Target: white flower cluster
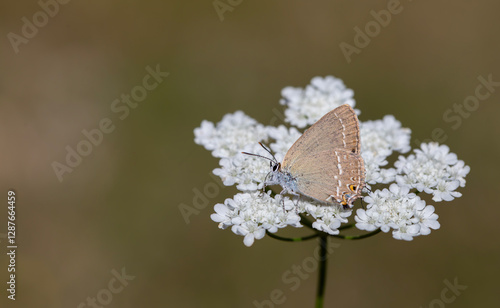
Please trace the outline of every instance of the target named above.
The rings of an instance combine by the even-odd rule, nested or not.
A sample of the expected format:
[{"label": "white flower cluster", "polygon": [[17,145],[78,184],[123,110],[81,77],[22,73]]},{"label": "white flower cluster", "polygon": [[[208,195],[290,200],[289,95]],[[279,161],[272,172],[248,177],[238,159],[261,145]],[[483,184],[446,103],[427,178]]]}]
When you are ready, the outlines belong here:
[{"label": "white flower cluster", "polygon": [[400,122],[395,119],[393,115],[387,115],[381,120],[360,122],[361,152],[363,158],[365,162],[366,172],[366,180],[367,184],[388,183],[395,181],[396,170],[392,168],[386,169],[379,168],[388,164],[386,159],[395,151],[402,153],[406,153],[411,149],[409,148],[411,130],[407,128],[402,128]]},{"label": "white flower cluster", "polygon": [[225,186],[231,186],[237,183],[237,188],[244,191],[249,191],[256,190],[258,183],[262,183],[263,180],[268,171],[268,165],[265,160],[259,159],[242,154],[241,151],[247,151],[253,153],[261,148],[257,143],[261,141],[267,141],[268,137],[268,129],[261,124],[246,115],[242,111],[238,111],[233,114],[228,114],[216,125],[208,121],[203,121],[200,127],[195,129],[195,143],[202,145],[208,150],[212,151],[212,156],[221,158],[220,163],[221,168],[214,169],[213,173],[221,178]]},{"label": "white flower cluster", "polygon": [[[347,104],[354,108],[356,102],[353,98],[354,92],[350,89],[346,88],[342,80],[332,76],[328,76],[324,78],[316,77],[311,80],[311,84],[304,89],[292,87],[286,87],[281,92],[283,97],[280,101],[280,103],[287,106],[285,113],[285,120],[291,124],[301,128],[312,125],[324,115],[330,111],[344,104]],[[355,113],[359,114],[358,109]]]},{"label": "white flower cluster", "polygon": [[457,159],[457,155],[449,152],[449,147],[445,145],[439,146],[437,143],[421,144],[421,149],[415,149],[413,154],[406,158],[401,156],[395,164],[399,175],[395,179],[399,185],[415,188],[420,192],[424,192],[433,195],[433,200],[437,202],[442,201],[450,201],[456,198],[461,197],[461,193],[454,191],[459,187],[464,187],[466,182],[465,177],[470,171],[470,167],[465,165],[463,161]]},{"label": "white flower cluster", "polygon": [[431,229],[437,230],[440,226],[437,220],[438,215],[434,213],[434,206],[428,205],[414,193],[409,193],[411,189],[407,186],[399,186],[396,184],[391,184],[389,189],[378,190],[363,199],[368,203],[366,210],[362,209],[357,210],[357,214],[355,218],[357,228],[362,230],[373,231],[379,227],[383,232],[387,232],[393,229],[392,233],[394,238],[410,241],[416,236],[421,235],[428,235]]},{"label": "white flower cluster", "polygon": [[284,211],[281,198],[279,195],[273,198],[269,193],[256,192],[250,193],[239,193],[231,199],[226,199],[224,204],[216,204],[214,208],[216,213],[211,215],[212,220],[219,223],[219,228],[224,229],[231,226],[233,233],[244,236],[244,245],[251,246],[255,239],[261,239],[265,234],[266,230],[273,233],[279,229],[288,226],[301,227],[300,222],[300,217],[296,214],[292,200],[288,199],[284,200]]},{"label": "white flower cluster", "polygon": [[205,120],[201,123],[201,127],[195,129],[195,143],[203,145],[207,150],[212,151],[212,156],[221,158],[233,156],[240,152],[242,148],[249,144],[254,144],[267,138],[267,131],[265,127],[246,115],[242,111],[238,111],[233,114],[226,114],[223,118],[216,126],[211,122]]},{"label": "white flower cluster", "polygon": [[[241,112],[225,115],[217,125],[204,120],[200,127],[195,129],[195,142],[212,151],[213,156],[220,158],[219,167],[212,171],[228,186],[235,185],[241,192],[221,204],[216,204],[211,218],[223,229],[230,227],[233,232],[244,237],[244,245],[251,246],[255,239],[261,239],[267,231],[273,233],[286,226],[301,227],[299,213],[314,218],[313,228],[333,235],[340,234],[338,229],[352,214],[352,210],[344,210],[339,206],[323,206],[310,201],[297,200],[261,192],[266,174],[270,171],[269,161],[258,157],[241,154],[245,152],[271,157],[257,142],[268,143],[279,162],[301,134],[296,128],[265,126]],[[434,208],[410,190],[432,194],[434,201],[448,201],[460,196],[456,189],[465,185],[465,177],[470,169],[443,145],[424,144],[407,157],[400,156],[393,168],[384,168],[388,163],[387,158],[395,152],[405,153],[410,150],[410,129],[401,127],[401,123],[389,114],[381,120],[360,122],[361,152],[366,167],[366,183],[371,184],[391,184],[389,189],[371,191],[364,199],[367,203],[367,208],[357,210],[355,219],[357,229],[372,231],[380,228],[384,233],[393,230],[393,238],[409,240],[416,236],[429,234],[431,230],[440,228]],[[288,87],[283,90],[281,103],[285,105],[286,121],[300,128],[312,125],[326,113],[343,104],[355,105],[352,90],[346,88],[341,80],[330,76],[323,78],[316,76],[305,89]]]}]

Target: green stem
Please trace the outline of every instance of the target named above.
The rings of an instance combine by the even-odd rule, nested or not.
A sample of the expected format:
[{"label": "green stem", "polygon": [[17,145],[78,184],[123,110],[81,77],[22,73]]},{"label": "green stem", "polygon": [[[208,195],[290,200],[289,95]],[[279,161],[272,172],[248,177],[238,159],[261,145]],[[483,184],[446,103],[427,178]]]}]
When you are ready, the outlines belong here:
[{"label": "green stem", "polygon": [[321,308],[323,307],[326,282],[326,278],[327,258],[328,258],[327,251],[327,247],[328,243],[327,239],[327,235],[322,235],[319,237],[320,251],[318,281],[316,301],[315,308]]},{"label": "green stem", "polygon": [[343,225],[338,228],[338,230],[341,230],[351,228],[355,226],[355,225],[356,224],[353,223],[349,224]]},{"label": "green stem", "polygon": [[[324,297],[326,285],[326,274],[328,254],[328,236],[349,240],[356,240],[371,237],[381,232],[381,228],[365,234],[348,236],[349,235],[331,235],[315,230],[316,233],[308,236],[302,237],[289,238],[276,235],[266,230],[266,234],[272,238],[283,241],[292,242],[300,242],[319,237],[320,252],[319,265],[317,292],[315,306],[317,308],[323,308],[324,302]],[[312,222],[307,219],[305,215],[300,214],[302,224],[312,229]],[[341,230],[352,228],[355,224],[351,223],[342,226],[337,229]]]},{"label": "green stem", "polygon": [[313,223],[302,213],[300,215],[299,213],[300,219],[301,217],[300,223],[309,228],[317,232],[319,230],[314,229],[312,226]]},{"label": "green stem", "polygon": [[317,237],[321,234],[318,233],[311,235],[303,237],[289,238],[279,236],[270,232],[266,230],[266,234],[272,238],[283,241],[295,242],[299,242],[309,240]]},{"label": "green stem", "polygon": [[339,238],[349,240],[356,240],[365,238],[373,236],[381,232],[381,229],[378,229],[366,234],[349,236],[341,235],[330,235],[337,238]]}]

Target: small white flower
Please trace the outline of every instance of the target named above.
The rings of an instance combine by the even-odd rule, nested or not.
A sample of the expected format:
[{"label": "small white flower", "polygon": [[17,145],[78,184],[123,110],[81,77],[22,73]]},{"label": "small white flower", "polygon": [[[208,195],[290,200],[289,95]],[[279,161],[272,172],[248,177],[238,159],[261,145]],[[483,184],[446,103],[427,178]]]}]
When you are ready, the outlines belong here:
[{"label": "small white flower", "polygon": [[449,174],[450,178],[454,179],[459,181],[460,187],[464,187],[466,182],[465,179],[466,175],[470,172],[470,167],[465,165],[464,161],[460,160],[453,166],[448,169]]},{"label": "small white flower", "polygon": [[277,155],[283,157],[290,148],[295,142],[302,134],[297,129],[293,127],[289,129],[282,125],[278,127],[274,127],[268,126],[267,130],[269,137],[275,140],[270,146],[271,150]]},{"label": "small white flower", "polygon": [[394,238],[399,240],[412,241],[415,236],[419,235],[419,225],[400,225],[396,230],[392,232]]},{"label": "small white flower", "polygon": [[310,215],[316,220],[312,226],[316,229],[333,235],[340,234],[338,229],[342,223],[346,223],[348,222],[347,218],[352,214],[352,210],[344,210],[339,206],[327,206],[315,204],[307,202],[300,202],[297,209],[301,212],[305,212]]},{"label": "small white flower", "polygon": [[420,235],[426,235],[430,234],[431,230],[430,229],[436,230],[440,228],[440,223],[436,220],[438,219],[438,215],[434,213],[435,209],[432,205],[429,205],[424,207],[424,208],[420,210],[416,210],[413,221],[419,224],[420,228]]},{"label": "small white flower", "polygon": [[376,224],[378,224],[378,213],[374,212],[370,212],[370,215],[367,215],[366,210],[362,209],[358,209],[356,213],[355,220],[357,222],[356,227],[361,230],[372,231],[376,230],[377,228]]},{"label": "small white flower", "polygon": [[440,179],[437,184],[436,188],[433,192],[433,196],[434,195],[432,199],[437,202],[442,201],[450,201],[457,197],[461,197],[461,193],[454,191],[460,186],[460,182],[458,180],[446,181],[442,179]]},{"label": "small white flower", "polygon": [[380,169],[379,173],[378,174],[377,183],[381,183],[386,184],[395,181],[395,180],[397,173],[395,169],[394,168],[391,168],[387,169]]},{"label": "small white flower", "polygon": [[260,226],[256,223],[252,221],[247,221],[240,225],[233,225],[232,230],[235,234],[241,235],[244,236],[244,244],[248,247],[249,247],[253,244],[255,239],[262,239],[265,235],[265,229]]},{"label": "small white flower", "polygon": [[241,219],[238,215],[238,205],[231,199],[226,199],[224,204],[217,204],[214,206],[215,214],[211,214],[211,219],[216,222],[219,222],[219,228],[224,229],[235,224],[240,224],[242,223]]}]

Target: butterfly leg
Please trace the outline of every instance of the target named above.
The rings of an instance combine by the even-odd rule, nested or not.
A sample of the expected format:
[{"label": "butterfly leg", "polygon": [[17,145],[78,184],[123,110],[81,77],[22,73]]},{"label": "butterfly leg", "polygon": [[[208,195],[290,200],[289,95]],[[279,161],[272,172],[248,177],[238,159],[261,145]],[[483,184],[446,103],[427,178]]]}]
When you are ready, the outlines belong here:
[{"label": "butterfly leg", "polygon": [[283,213],[285,213],[286,212],[285,207],[285,199],[284,199],[286,194],[288,194],[299,197],[300,195],[292,191],[285,188],[283,188],[283,189],[280,193],[282,203]]},{"label": "butterfly leg", "polygon": [[265,182],[264,181],[261,192],[263,194],[265,194],[265,190],[266,186],[267,186]]},{"label": "butterfly leg", "polygon": [[[364,192],[366,192],[371,193],[372,191],[371,192],[371,188],[368,184],[364,184],[366,185],[363,188]],[[364,198],[364,196],[362,196],[360,197],[361,201],[362,208],[366,210],[365,203],[363,202]]]},{"label": "butterfly leg", "polygon": [[281,198],[283,213],[287,212],[285,210],[285,200],[284,200],[286,191],[287,190],[283,189],[280,194]]},{"label": "butterfly leg", "polygon": [[291,190],[286,192],[288,193],[294,197],[292,201],[293,201],[295,210],[295,212],[298,216],[298,204],[300,200],[301,195]]},{"label": "butterfly leg", "polygon": [[344,197],[343,198],[342,202],[339,203],[342,205],[343,210],[346,210],[350,208],[350,207]]},{"label": "butterfly leg", "polygon": [[295,212],[298,216],[299,214],[298,209],[298,205],[300,200],[300,196],[301,195],[297,194],[294,196],[296,197],[295,201],[296,201],[294,205],[295,205]]}]

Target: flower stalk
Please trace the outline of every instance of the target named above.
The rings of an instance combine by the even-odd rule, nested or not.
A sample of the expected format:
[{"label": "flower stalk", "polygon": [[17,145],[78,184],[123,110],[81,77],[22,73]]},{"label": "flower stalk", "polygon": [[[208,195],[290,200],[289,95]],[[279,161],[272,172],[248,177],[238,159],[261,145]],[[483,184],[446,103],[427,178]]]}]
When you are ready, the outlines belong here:
[{"label": "flower stalk", "polygon": [[319,237],[320,253],[319,266],[318,281],[316,299],[315,308],[322,308],[324,301],[324,296],[326,284],[327,261],[328,259],[328,243],[327,236],[326,234]]},{"label": "flower stalk", "polygon": [[[375,235],[381,232],[380,228],[368,233],[359,235],[333,235],[323,232],[316,231],[316,233],[308,236],[289,238],[276,235],[266,230],[266,234],[270,237],[277,240],[291,242],[300,242],[316,238],[319,238],[319,254],[318,279],[315,303],[315,308],[322,308],[324,304],[324,297],[326,285],[326,278],[328,257],[328,237],[330,236],[341,239],[350,240],[355,240],[367,238]],[[305,216],[301,215],[301,223],[314,230],[310,221]],[[339,230],[343,230],[348,229],[354,226],[354,224],[347,224],[339,227]]]}]

